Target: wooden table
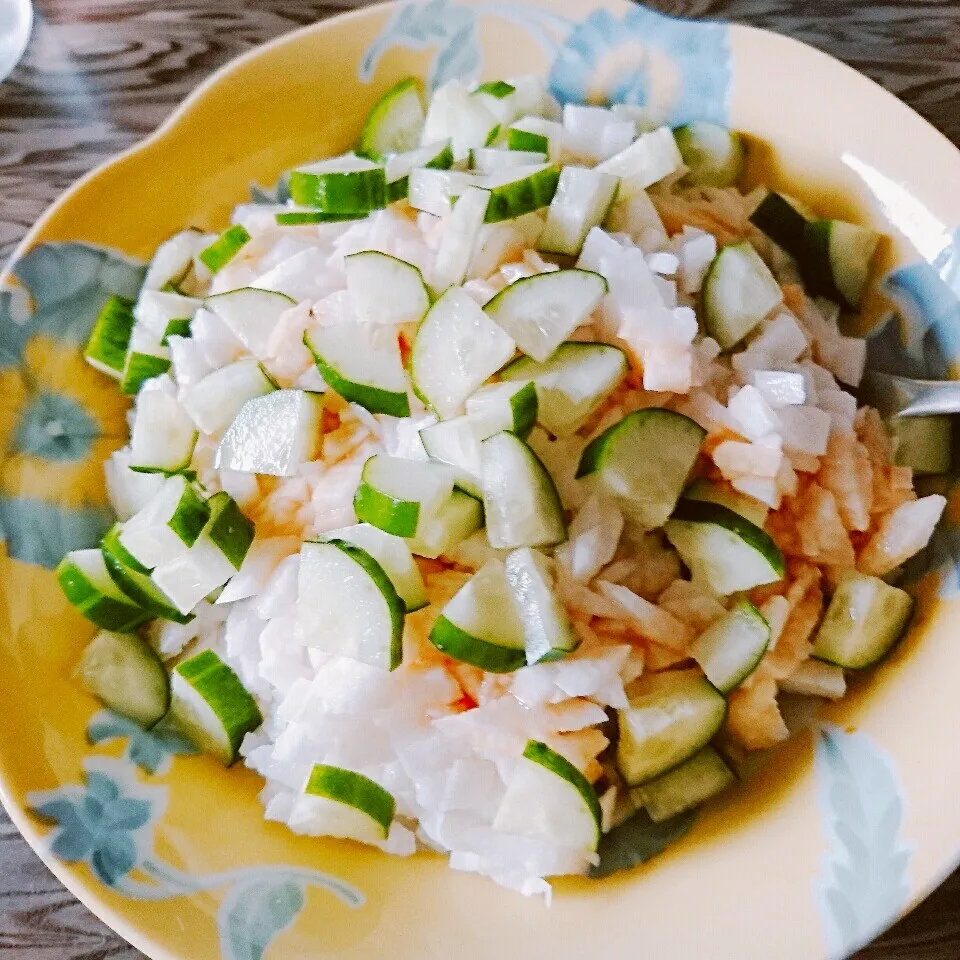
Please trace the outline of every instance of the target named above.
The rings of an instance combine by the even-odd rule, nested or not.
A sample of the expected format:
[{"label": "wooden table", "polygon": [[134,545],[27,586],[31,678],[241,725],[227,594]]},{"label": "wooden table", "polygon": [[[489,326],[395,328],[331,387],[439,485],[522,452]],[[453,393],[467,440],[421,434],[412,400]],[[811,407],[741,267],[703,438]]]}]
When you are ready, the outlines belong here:
[{"label": "wooden table", "polygon": [[[25,59],[12,78],[0,87],[0,257],[5,259],[26,230],[63,189],[80,175],[152,131],[197,83],[225,62],[262,41],[358,4],[363,0],[36,0],[36,28]],[[717,0],[654,0],[654,5],[667,12],[729,19],[784,32],[824,49],[873,77],[918,110],[960,145],[960,0]],[[49,873],[6,818],[0,814],[0,947],[11,960],[131,960],[141,955],[90,914]],[[858,955],[858,960],[952,960],[960,956],[960,870],[938,892],[878,942]]]}]

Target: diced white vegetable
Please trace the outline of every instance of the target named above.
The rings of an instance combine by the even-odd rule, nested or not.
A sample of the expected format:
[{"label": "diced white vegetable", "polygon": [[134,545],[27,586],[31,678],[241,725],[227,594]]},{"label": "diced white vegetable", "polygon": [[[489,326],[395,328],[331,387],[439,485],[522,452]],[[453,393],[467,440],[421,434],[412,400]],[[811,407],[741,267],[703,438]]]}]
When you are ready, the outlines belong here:
[{"label": "diced white vegetable", "polygon": [[823,456],[826,452],[832,421],[830,414],[812,406],[791,406],[782,408],[778,413],[784,445],[788,449],[818,457]]},{"label": "diced white vegetable", "polygon": [[680,169],[683,161],[672,132],[669,127],[664,126],[650,133],[643,134],[632,144],[598,165],[597,170],[620,177],[622,194],[626,196],[642,191]]},{"label": "diced white vegetable", "polygon": [[771,370],[753,370],[750,375],[751,381],[769,405],[776,410],[789,406],[799,406],[807,402],[807,381],[802,373],[795,371]]},{"label": "diced white vegetable", "polygon": [[629,147],[635,137],[635,126],[631,121],[622,119],[604,108],[566,104],[563,110],[564,145],[567,151],[584,160],[594,163],[605,160]]}]

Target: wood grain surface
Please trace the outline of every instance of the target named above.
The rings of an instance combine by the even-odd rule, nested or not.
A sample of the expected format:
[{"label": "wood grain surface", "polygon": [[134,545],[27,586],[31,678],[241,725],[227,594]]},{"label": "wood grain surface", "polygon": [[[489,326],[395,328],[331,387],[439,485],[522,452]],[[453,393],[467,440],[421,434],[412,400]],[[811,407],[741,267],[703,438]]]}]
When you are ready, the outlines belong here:
[{"label": "wood grain surface", "polygon": [[[28,228],[57,195],[80,175],[152,131],[193,87],[225,61],[271,37],[361,4],[363,0],[35,0],[36,28],[25,58],[11,79],[0,85],[0,258],[5,259]],[[960,145],[960,0],[906,0],[883,3],[853,0],[657,0],[652,4],[666,12],[727,19],[780,31],[819,47],[858,68],[898,95]],[[0,813],[0,950],[11,960],[130,960],[142,956],[94,917],[58,883]],[[960,955],[960,871],[877,943],[858,954],[857,960],[956,960]]]}]

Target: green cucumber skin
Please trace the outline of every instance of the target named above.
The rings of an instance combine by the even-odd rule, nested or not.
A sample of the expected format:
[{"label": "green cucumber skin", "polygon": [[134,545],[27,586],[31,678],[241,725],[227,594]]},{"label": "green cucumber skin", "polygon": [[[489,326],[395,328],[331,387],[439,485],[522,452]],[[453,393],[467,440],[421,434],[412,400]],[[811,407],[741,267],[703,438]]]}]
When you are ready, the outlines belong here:
[{"label": "green cucumber skin", "polygon": [[107,549],[103,547],[104,562],[110,575],[120,590],[152,616],[183,625],[192,621],[193,614],[183,615],[171,603],[161,600],[162,592],[153,584],[148,575],[132,570]]},{"label": "green cucumber skin", "polygon": [[171,336],[190,337],[192,318],[187,317],[185,318],[177,318],[169,321],[164,333],[161,343],[164,347],[168,345],[168,341]]},{"label": "green cucumber skin", "polygon": [[760,203],[749,218],[754,225],[795,258],[799,260],[803,260],[806,246],[805,234],[808,220],[780,194],[771,191]]},{"label": "green cucumber skin", "polygon": [[278,226],[294,226],[344,222],[360,219],[362,215],[356,214],[328,214],[321,211],[292,211],[287,213],[276,213],[275,219]]},{"label": "green cucumber skin", "polygon": [[514,92],[516,88],[505,81],[500,80],[490,81],[481,84],[472,92],[475,94],[487,94],[501,100]]},{"label": "green cucumber skin", "polygon": [[[320,175],[294,171],[290,178],[290,192],[295,203],[305,206],[313,206],[328,214],[350,214],[362,216],[372,210],[383,208],[387,203],[385,172],[381,167],[368,170],[350,173],[328,173]],[[361,183],[363,189],[357,189]],[[357,181],[358,173],[362,175]]]},{"label": "green cucumber skin", "polygon": [[125,366],[125,370],[121,384],[121,391],[128,395],[134,395],[138,393],[144,382],[166,373],[170,369],[171,361],[167,358],[146,354],[133,354]]},{"label": "green cucumber skin", "polygon": [[511,673],[526,665],[526,650],[501,647],[476,637],[464,631],[441,614],[437,619],[431,631],[429,638],[434,647],[456,660],[470,664],[491,673]]},{"label": "green cucumber skin", "polygon": [[[340,768],[317,764],[311,770],[304,794],[323,797],[352,807],[370,816],[383,830],[385,838],[395,815],[395,800],[391,794],[374,781],[359,773]],[[348,783],[349,789],[345,790]]]},{"label": "green cucumber skin", "polygon": [[547,154],[549,150],[549,140],[546,136],[510,127],[507,132],[507,149],[528,152],[534,152]]},{"label": "green cucumber skin", "polygon": [[587,805],[597,826],[598,840],[602,815],[599,800],[593,787],[580,770],[564,757],[540,741],[530,740],[523,751],[523,757],[536,763],[570,783],[579,793]]},{"label": "green cucumber skin", "polygon": [[[362,480],[354,496],[354,507],[356,515],[361,522],[366,522],[395,535],[403,537],[411,537],[415,535],[419,519],[420,504],[411,502],[398,502],[377,490]],[[383,515],[387,517],[388,527],[377,522]]]},{"label": "green cucumber skin", "polygon": [[[210,520],[206,529],[207,536],[217,545],[235,569],[239,570],[254,538],[254,524],[244,515],[235,501],[226,492],[220,492],[210,498]],[[237,545],[229,553],[220,545],[225,542]]]},{"label": "green cucumber skin", "polygon": [[535,383],[531,381],[515,393],[511,398],[510,402],[513,415],[513,432],[521,439],[526,440],[536,423],[538,414],[538,400]]},{"label": "green cucumber skin", "polygon": [[126,566],[136,572],[147,575],[151,574],[151,569],[145,566],[126,550],[120,541],[119,536],[123,525],[117,522],[104,536],[101,542],[101,549],[112,554],[118,560]]},{"label": "green cucumber skin", "polygon": [[401,80],[384,93],[376,102],[369,112],[359,139],[357,155],[365,157],[376,162],[383,160],[386,154],[375,147],[375,142],[378,138],[378,127],[390,110],[390,106],[400,94],[404,94],[408,91],[414,91],[421,103],[422,109],[423,99],[422,85],[418,78],[409,77]]},{"label": "green cucumber skin", "polygon": [[132,601],[128,603],[109,597],[104,596],[92,603],[83,601],[88,589],[88,580],[70,566],[68,558],[63,559],[55,572],[59,584],[68,601],[90,622],[103,629],[118,632],[131,632],[150,619],[149,613],[138,606]]},{"label": "green cucumber skin", "polygon": [[555,166],[526,181],[520,181],[492,189],[484,220],[485,223],[492,223],[514,218],[550,205],[556,190],[560,175],[560,168]]},{"label": "green cucumber skin", "polygon": [[[131,334],[135,324],[134,303],[129,299],[114,295],[108,298],[97,317],[86,350],[86,355],[109,367],[122,377]],[[99,354],[95,353],[94,344],[99,345]]]},{"label": "green cucumber skin", "polygon": [[234,225],[223,232],[220,237],[197,255],[201,261],[212,273],[216,273],[228,264],[251,239],[250,235],[242,225]]},{"label": "green cucumber skin", "polygon": [[173,531],[183,542],[188,547],[193,546],[203,530],[210,518],[211,512],[209,503],[203,499],[194,487],[188,484],[176,508],[175,516],[179,518],[176,523],[171,522],[169,525]]},{"label": "green cucumber skin", "polygon": [[772,538],[765,531],[734,511],[722,505],[710,502],[680,498],[670,520],[716,524],[735,534],[748,545],[765,557],[775,572],[782,578],[785,574],[785,563],[783,555]]}]

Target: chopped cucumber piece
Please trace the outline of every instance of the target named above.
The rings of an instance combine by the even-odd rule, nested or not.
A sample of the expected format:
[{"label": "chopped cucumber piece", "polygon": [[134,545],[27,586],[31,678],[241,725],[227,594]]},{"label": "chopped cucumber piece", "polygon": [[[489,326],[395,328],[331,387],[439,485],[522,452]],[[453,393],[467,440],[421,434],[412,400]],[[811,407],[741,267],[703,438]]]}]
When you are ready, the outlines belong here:
[{"label": "chopped cucumber piece", "polygon": [[507,145],[510,150],[515,150],[546,153],[550,159],[556,161],[562,153],[564,141],[564,132],[562,124],[537,116],[526,116],[514,122],[507,131]]},{"label": "chopped cucumber piece", "polygon": [[666,409],[650,408],[632,413],[594,439],[583,451],[576,477],[595,475],[598,485],[615,498],[625,513],[643,527],[652,529],[662,526],[672,513],[696,461],[706,432],[690,418]]},{"label": "chopped cucumber piece", "polygon": [[130,448],[131,452],[130,469],[143,473],[162,473],[168,475],[184,472],[189,468],[198,436],[195,425],[184,408],[176,399],[160,390],[141,391],[138,400],[131,435]]},{"label": "chopped cucumber piece", "polygon": [[502,80],[490,81],[479,84],[472,92],[475,95],[485,94],[498,99],[504,99],[514,92],[516,88],[512,85]]},{"label": "chopped cucumber piece", "polygon": [[390,156],[386,161],[385,168],[387,199],[391,203],[408,197],[410,185],[410,175],[413,170],[421,168],[447,170],[453,165],[453,154],[448,141],[442,141]]},{"label": "chopped cucumber piece", "polygon": [[698,806],[727,789],[736,781],[736,777],[715,749],[706,746],[682,765],[633,791],[634,800],[644,807],[655,823],[660,823]]},{"label": "chopped cucumber piece", "polygon": [[105,543],[102,547],[103,558],[109,575],[124,594],[140,607],[155,617],[185,625],[193,619],[191,615],[182,614],[173,603],[153,581],[148,574],[125,562],[118,553],[114,553]]},{"label": "chopped cucumber piece", "polygon": [[357,772],[337,767],[315,764],[304,788],[304,796],[311,798],[309,817],[312,828],[319,828],[318,835],[349,839],[370,844],[380,843],[386,839],[395,814],[395,801],[392,795],[371,779]]},{"label": "chopped cucumber piece", "polygon": [[475,184],[475,179],[471,174],[457,170],[416,168],[409,173],[408,194],[408,201],[413,208],[441,217],[449,215],[454,199],[470,186]]},{"label": "chopped cucumber piece", "polygon": [[433,424],[420,430],[420,437],[424,448],[429,457],[455,469],[455,485],[473,497],[482,497],[481,472],[481,442],[486,437],[477,423],[470,416],[463,416]]},{"label": "chopped cucumber piece", "polygon": [[532,276],[516,280],[491,299],[484,307],[484,311],[513,338],[523,352],[540,362],[546,361],[577,327],[581,325],[598,306],[607,292],[607,282],[600,274],[580,269],[566,269]]},{"label": "chopped cucumber piece", "polygon": [[860,669],[871,666],[884,657],[902,635],[910,619],[914,602],[908,593],[877,578],[851,571],[845,575],[838,585],[814,640],[814,656],[845,669]]},{"label": "chopped cucumber piece", "polygon": [[349,255],[344,258],[347,288],[354,311],[360,320],[368,323],[393,325],[421,321],[431,304],[420,270],[412,264],[372,249]]},{"label": "chopped cucumber piece", "polygon": [[386,181],[384,167],[365,158],[347,155],[316,163],[293,171],[290,177],[290,193],[294,202],[304,206],[317,208],[328,214],[363,215],[387,205]]},{"label": "chopped cucumber piece", "polygon": [[125,360],[121,382],[121,391],[130,395],[138,393],[143,383],[164,373],[170,368],[171,362],[169,349],[161,344],[159,339],[143,328],[135,327],[131,335]]},{"label": "chopped cucumber piece", "polygon": [[71,551],[65,556],[56,569],[57,579],[67,599],[84,617],[97,626],[111,631],[129,631],[135,629],[148,619],[148,614],[134,601],[119,589],[107,570],[102,553],[97,549]]},{"label": "chopped cucumber piece", "polygon": [[516,614],[502,563],[492,559],[472,577],[443,608],[430,633],[431,644],[452,658],[490,672],[502,673],[513,672],[526,664],[525,643],[522,624]]},{"label": "chopped cucumber piece", "polygon": [[763,530],[739,514],[719,504],[683,499],[678,504],[672,518],[664,527],[666,535],[696,579],[704,583],[717,594],[726,595],[783,579],[785,569],[784,558],[772,538]]},{"label": "chopped cucumber piece", "polygon": [[453,471],[436,463],[410,460],[377,454],[367,460],[363,469],[362,478],[354,498],[354,507],[358,519],[396,536],[412,537],[423,531],[425,523],[433,517],[452,493],[454,478]]},{"label": "chopped cucumber piece", "polygon": [[739,133],[705,121],[694,121],[675,130],[674,136],[684,163],[690,169],[685,179],[693,185],[724,188],[734,186],[742,174],[746,160],[746,142]]},{"label": "chopped cucumber piece", "polygon": [[144,280],[142,290],[160,290],[181,284],[190,272],[195,258],[209,244],[209,238],[196,229],[192,228],[175,235],[160,245],[153,257]]},{"label": "chopped cucumber piece", "polygon": [[122,378],[124,372],[128,350],[135,323],[132,301],[118,296],[111,296],[105,302],[96,320],[84,353],[86,361],[96,369],[118,380]]},{"label": "chopped cucumber piece", "polygon": [[591,169],[573,166],[564,166],[561,172],[556,191],[549,207],[544,230],[539,239],[538,248],[543,251],[578,256],[589,230],[604,221],[616,197],[619,184],[619,177]]},{"label": "chopped cucumber piece", "polygon": [[383,159],[387,155],[410,150],[419,144],[425,118],[421,82],[415,78],[407,78],[398,82],[379,98],[368,115],[359,140],[358,153],[374,160]]},{"label": "chopped cucumber piece", "polygon": [[768,647],[771,633],[769,625],[757,608],[748,599],[741,599],[723,616],[712,624],[693,644],[691,653],[700,665],[708,679],[720,692],[725,694],[736,688],[756,669]]},{"label": "chopped cucumber piece", "polygon": [[169,477],[155,496],[123,526],[119,534],[119,542],[138,562],[150,570],[181,555],[195,543],[210,517],[210,508],[195,487],[181,475]]},{"label": "chopped cucumber piece", "polygon": [[836,700],[840,699],[846,694],[847,686],[843,668],[815,659],[810,659],[802,663],[787,677],[778,682],[779,690],[785,693]]},{"label": "chopped cucumber piece", "polygon": [[301,548],[297,605],[297,614],[303,643],[308,647],[351,658],[385,670],[392,670],[399,666],[402,658],[402,635],[406,609],[386,571],[366,550],[344,540],[329,540],[324,542],[306,542]]},{"label": "chopped cucumber piece", "polygon": [[527,130],[520,129],[514,126],[507,130],[507,142],[508,150],[528,154],[536,154],[547,156],[550,148],[550,141],[547,135]]},{"label": "chopped cucumber piece", "polygon": [[409,416],[408,381],[404,370],[395,327],[368,323],[345,323],[329,326],[317,327],[305,334],[304,342],[311,352],[324,382],[344,399],[358,404],[373,413],[381,413],[399,417]]},{"label": "chopped cucumber piece", "polygon": [[466,188],[456,201],[446,224],[436,254],[431,282],[434,291],[441,292],[452,286],[463,282],[473,253],[491,195],[486,191],[472,186]]},{"label": "chopped cucumber piece", "polygon": [[303,208],[304,209],[290,209],[275,213],[275,221],[278,226],[298,226],[331,223],[347,222],[361,219],[366,215],[356,214],[332,214],[319,210]]},{"label": "chopped cucumber piece", "polygon": [[950,415],[934,415],[919,417],[894,417],[885,423],[893,443],[895,464],[909,467],[917,474],[932,475],[949,473],[952,463],[952,445],[953,421]]},{"label": "chopped cucumber piece", "polygon": [[491,192],[485,215],[485,222],[490,223],[516,218],[549,205],[556,191],[560,175],[559,167],[548,164],[529,167],[519,167],[477,178],[476,185]]},{"label": "chopped cucumber piece", "polygon": [[270,341],[281,315],[296,304],[294,300],[280,293],[247,287],[212,296],[205,300],[204,305],[221,319],[242,344],[257,358],[262,359],[268,355]]},{"label": "chopped cucumber piece", "polygon": [[277,387],[256,359],[246,358],[217,369],[192,386],[182,390],[182,401],[183,407],[196,426],[206,434],[219,434],[229,426],[247,401],[273,392]]},{"label": "chopped cucumber piece", "polygon": [[617,750],[617,765],[627,784],[634,787],[647,783],[688,760],[704,748],[719,731],[726,717],[727,701],[697,669],[645,674],[630,687],[628,708],[617,710],[619,731]]},{"label": "chopped cucumber piece", "polygon": [[497,118],[484,104],[481,98],[475,97],[458,81],[454,80],[445,84],[435,92],[430,102],[422,134],[422,142],[427,143],[449,139],[455,161],[466,160],[469,156],[471,149],[486,146],[496,134],[499,124]]},{"label": "chopped cucumber piece", "polygon": [[804,237],[806,255],[802,264],[805,279],[812,290],[855,310],[860,307],[869,278],[871,265],[880,240],[879,234],[865,227],[837,220],[816,220],[806,224]]},{"label": "chopped cucumber piece", "polygon": [[215,460],[215,469],[286,477],[293,476],[301,465],[314,459],[318,454],[322,440],[322,401],[319,396],[302,390],[288,389],[250,399],[243,405],[224,435],[218,447]]},{"label": "chopped cucumber piece", "polygon": [[595,168],[598,172],[610,174],[620,178],[619,197],[626,198],[639,193],[678,170],[684,163],[672,131],[666,126],[642,135],[629,146],[600,164]]},{"label": "chopped cucumber piece", "polygon": [[245,688],[235,673],[214,651],[208,649],[179,663],[171,675],[171,720],[200,750],[213,756],[225,765],[230,766],[237,758],[240,745],[246,734],[258,728],[264,721],[255,700]]},{"label": "chopped cucumber piece", "polygon": [[578,648],[579,641],[563,606],[555,592],[553,579],[546,556],[527,548],[521,548],[510,552],[505,561],[505,576],[512,593],[513,603],[523,628],[527,664],[561,659]]},{"label": "chopped cucumber piece", "polygon": [[421,526],[416,536],[409,541],[411,551],[420,556],[434,559],[442,555],[447,554],[463,541],[482,528],[484,523],[483,508],[479,500],[460,490],[455,489],[436,514],[428,518]]},{"label": "chopped cucumber piece", "polygon": [[370,524],[362,523],[332,531],[325,535],[325,539],[343,541],[363,549],[381,566],[391,581],[398,595],[404,603],[407,613],[426,607],[428,601],[424,581],[407,543],[404,539],[385,532]]},{"label": "chopped cucumber piece", "polygon": [[750,216],[750,221],[776,243],[798,260],[804,258],[807,218],[794,201],[782,194],[770,191],[761,201]]},{"label": "chopped cucumber piece", "polygon": [[551,546],[566,540],[567,530],[563,508],[553,480],[541,461],[529,446],[514,434],[504,431],[484,440],[481,449],[481,475],[484,507],[488,537],[493,548],[505,548]]},{"label": "chopped cucumber piece", "polygon": [[601,808],[594,788],[579,770],[565,758],[540,741],[529,741],[523,753],[523,759],[511,777],[493,823],[494,829],[504,833],[534,838],[571,850],[593,853],[598,848],[601,832]]},{"label": "chopped cucumber piece", "polygon": [[625,378],[628,370],[627,356],[619,348],[603,344],[568,342],[561,345],[547,361],[539,363],[527,357],[521,357],[499,372],[501,379],[512,382],[532,380],[536,387],[538,402],[538,420],[548,431],[558,436],[574,433],[614,391]]},{"label": "chopped cucumber piece", "polygon": [[748,241],[724,247],[711,266],[703,283],[703,303],[706,326],[709,333],[725,351],[731,349],[783,303],[782,290],[767,266]]},{"label": "chopped cucumber piece", "polygon": [[250,234],[242,225],[233,225],[227,229],[211,244],[198,254],[199,259],[211,273],[215,274],[229,263],[250,240]]},{"label": "chopped cucumber piece", "polygon": [[525,440],[537,421],[538,403],[536,387],[532,381],[514,382],[494,384],[482,388],[468,398],[466,402],[467,417],[476,425],[481,439],[485,439],[505,429]]},{"label": "chopped cucumber piece", "polygon": [[739,514],[761,529],[765,525],[769,512],[768,506],[726,485],[706,479],[698,479],[685,490],[683,496],[687,499],[709,502],[719,504]]},{"label": "chopped cucumber piece", "polygon": [[151,646],[135,634],[104,631],[100,632],[86,648],[81,659],[79,671],[81,680],[86,689],[112,710],[134,721],[145,729],[152,727],[167,713],[170,700],[168,676],[161,660]]},{"label": "chopped cucumber piece", "polygon": [[123,528],[123,524],[118,522],[111,527],[101,540],[101,550],[111,553],[124,564],[140,573],[148,574],[152,572],[125,549],[120,541],[120,534]]},{"label": "chopped cucumber piece", "polygon": [[444,418],[455,416],[464,402],[484,382],[513,356],[515,348],[514,341],[461,289],[455,287],[448,290],[432,307],[419,327],[412,349],[409,363],[411,378],[418,396]]},{"label": "chopped cucumber piece", "polygon": [[191,319],[202,304],[201,300],[170,292],[143,290],[140,295],[134,308],[134,315],[138,324],[145,328],[164,345],[167,345],[167,338],[172,335],[188,335]]},{"label": "chopped cucumber piece", "polygon": [[498,174],[517,167],[540,165],[546,163],[548,159],[545,153],[530,151],[508,150],[493,148],[479,148],[471,151],[471,169],[479,174]]}]

